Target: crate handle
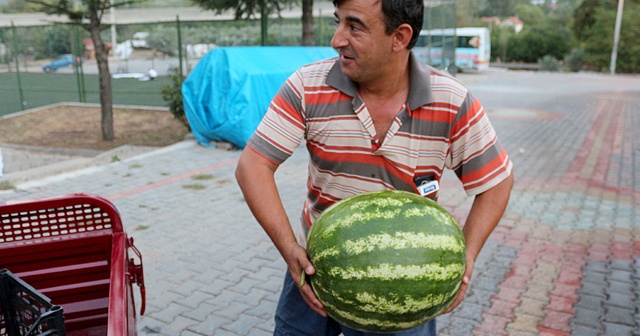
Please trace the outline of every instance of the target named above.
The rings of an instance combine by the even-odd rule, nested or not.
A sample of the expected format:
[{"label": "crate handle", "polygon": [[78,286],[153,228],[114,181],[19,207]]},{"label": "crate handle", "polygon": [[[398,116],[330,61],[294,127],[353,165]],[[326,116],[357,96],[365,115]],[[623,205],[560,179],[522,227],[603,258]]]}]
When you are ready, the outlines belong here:
[{"label": "crate handle", "polygon": [[[66,335],[66,330],[53,329],[43,332],[45,333],[41,333],[35,334],[40,331],[37,329],[42,326],[43,321],[53,315],[59,312],[60,316],[62,316],[62,312],[63,310],[61,306],[53,305],[50,310],[45,312],[41,314],[26,332],[24,335],[26,336],[37,335],[43,335],[52,333],[55,335],[61,334],[62,335]],[[59,322],[62,323],[64,322]]]},{"label": "crate handle", "polygon": [[139,264],[136,264],[133,258],[130,258],[128,267],[129,271],[128,273],[129,279],[131,283],[135,283],[139,286],[140,290],[141,298],[141,306],[140,315],[143,316],[146,309],[146,291],[144,282],[143,269],[142,256],[140,252],[134,244],[134,240],[133,237],[129,237],[129,246],[133,251],[139,260]]}]

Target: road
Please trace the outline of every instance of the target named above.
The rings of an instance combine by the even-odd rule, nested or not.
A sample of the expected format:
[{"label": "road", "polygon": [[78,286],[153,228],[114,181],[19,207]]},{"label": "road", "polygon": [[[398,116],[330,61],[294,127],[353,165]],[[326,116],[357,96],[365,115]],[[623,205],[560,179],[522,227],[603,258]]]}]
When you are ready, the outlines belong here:
[{"label": "road", "polygon": [[[167,76],[172,68],[178,67],[179,62],[177,57],[153,57],[146,55],[144,56],[134,56],[129,59],[124,59],[113,57],[109,57],[109,66],[111,74],[140,73],[146,74],[150,68],[154,68],[158,73],[159,76]],[[19,69],[23,72],[38,73],[42,73],[42,64],[46,63],[50,60],[41,60],[37,61],[33,61],[21,64]],[[95,60],[84,60],[82,67],[83,74],[98,74],[98,68]],[[195,67],[199,59],[189,59],[184,62],[183,67],[185,70]],[[72,74],[76,70],[70,65],[69,67],[61,68],[56,71],[57,73],[68,74]]]}]

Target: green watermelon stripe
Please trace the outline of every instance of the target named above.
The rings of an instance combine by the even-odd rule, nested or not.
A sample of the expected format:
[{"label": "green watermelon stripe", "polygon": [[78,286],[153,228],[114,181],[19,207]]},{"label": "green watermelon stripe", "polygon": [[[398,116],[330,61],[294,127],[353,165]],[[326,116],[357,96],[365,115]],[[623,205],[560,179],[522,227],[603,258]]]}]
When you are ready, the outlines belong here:
[{"label": "green watermelon stripe", "polygon": [[[363,317],[359,315],[351,313],[350,311],[340,309],[337,307],[333,306],[332,309],[338,320],[341,318],[340,317],[349,322],[358,324],[365,327],[372,327],[382,331],[389,330],[405,330],[416,326],[430,319],[429,318],[425,318],[421,320],[405,322],[401,321],[395,321],[388,319],[384,320],[372,318]],[[341,321],[340,322],[345,323]]]},{"label": "green watermelon stripe", "polygon": [[[322,298],[331,297],[335,300],[337,300],[347,304],[354,304],[354,302],[352,301],[348,301],[343,298],[340,298],[336,296],[336,292],[325,287],[323,285],[321,282],[313,282],[313,280],[311,284],[314,292],[318,298]],[[331,303],[327,301],[323,301],[323,305],[332,307]]]},{"label": "green watermelon stripe", "polygon": [[[398,315],[419,313],[419,312],[442,304],[452,300],[457,293],[460,286],[460,284],[447,293],[438,295],[428,294],[424,297],[413,297],[409,296],[399,297],[393,294],[379,295],[367,292],[361,292],[355,293],[355,300],[350,300],[333,291],[322,287],[321,291],[329,294],[342,304],[356,306],[361,311],[378,314],[391,314]],[[442,308],[442,311],[447,308],[448,305]]]},{"label": "green watermelon stripe", "polygon": [[[423,248],[450,251],[458,253],[465,251],[464,243],[456,239],[450,235],[433,235],[420,232],[398,232],[393,236],[386,233],[380,234],[369,235],[357,240],[345,240],[343,249],[347,252],[354,255],[371,252],[374,250],[381,250],[392,249],[399,250],[409,248]],[[317,259],[329,254],[328,252],[335,253],[330,249],[318,254]]]},{"label": "green watermelon stripe", "polygon": [[438,263],[434,263],[422,265],[395,265],[387,263],[383,263],[375,267],[368,267],[365,269],[357,269],[353,267],[342,268],[336,267],[331,268],[328,272],[330,276],[345,280],[356,279],[375,279],[388,281],[401,279],[438,281],[453,280],[457,279],[464,271],[466,265],[459,263],[450,264],[442,266]]},{"label": "green watermelon stripe", "polygon": [[[369,194],[369,200],[357,202],[352,204],[349,209],[354,211],[359,210],[365,210],[371,207],[376,208],[399,208],[403,206],[408,203],[413,203],[411,199],[407,198],[392,198],[390,197],[386,198],[372,197]],[[367,194],[360,197],[367,197]]]},{"label": "green watermelon stripe", "polygon": [[322,250],[314,255],[312,262],[315,263],[327,257],[332,257],[337,256],[340,254],[340,250],[336,247],[332,247]]},{"label": "green watermelon stripe", "polygon": [[438,208],[432,207],[424,206],[422,207],[413,207],[405,209],[403,213],[404,218],[408,218],[417,217],[424,218],[428,216],[433,216],[440,225],[448,225],[451,223],[455,223],[455,220],[447,213],[442,213]]},{"label": "green watermelon stripe", "polygon": [[449,292],[444,294],[429,294],[425,297],[421,298],[412,297],[407,295],[401,298],[396,297],[392,299],[388,299],[389,295],[381,296],[372,293],[364,292],[356,294],[356,299],[360,310],[379,314],[410,314],[422,311],[442,304],[452,299],[458,293],[459,285]]},{"label": "green watermelon stripe", "polygon": [[331,224],[326,225],[321,235],[324,239],[328,238],[335,233],[336,230],[348,228],[352,226],[356,223],[363,222],[363,223],[378,219],[382,219],[391,220],[397,217],[401,213],[401,209],[393,209],[385,210],[375,209],[374,211],[366,212],[355,212],[340,217],[330,223]]}]

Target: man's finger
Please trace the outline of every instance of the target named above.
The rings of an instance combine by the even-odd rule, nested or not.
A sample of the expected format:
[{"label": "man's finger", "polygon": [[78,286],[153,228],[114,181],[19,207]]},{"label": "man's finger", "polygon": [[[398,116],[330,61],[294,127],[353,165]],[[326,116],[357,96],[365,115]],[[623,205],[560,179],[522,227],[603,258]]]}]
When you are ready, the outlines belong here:
[{"label": "man's finger", "polygon": [[324,317],[327,317],[326,313],[322,304],[317,298],[313,292],[311,288],[311,286],[303,286],[300,290],[302,296],[304,300],[311,308],[313,310],[317,313]]},{"label": "man's finger", "polygon": [[451,305],[447,308],[443,314],[447,314],[454,310],[462,301],[463,300],[469,285],[469,278],[466,276],[464,276],[462,282],[455,299]]}]

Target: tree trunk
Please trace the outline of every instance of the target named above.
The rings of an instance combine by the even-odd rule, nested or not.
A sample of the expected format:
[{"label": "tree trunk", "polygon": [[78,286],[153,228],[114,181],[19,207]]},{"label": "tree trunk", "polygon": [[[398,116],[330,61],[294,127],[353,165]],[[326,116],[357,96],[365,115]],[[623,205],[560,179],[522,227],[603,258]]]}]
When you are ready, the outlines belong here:
[{"label": "tree trunk", "polygon": [[302,0],[302,28],[303,26],[302,45],[305,46],[314,46],[315,44],[314,22],[313,13],[313,0]]},{"label": "tree trunk", "polygon": [[108,53],[100,34],[100,23],[97,13],[89,11],[89,30],[95,49],[95,55],[97,63],[99,76],[100,101],[101,109],[101,123],[102,139],[106,141],[111,141],[115,139],[113,121],[113,104],[111,79],[108,62]]}]

